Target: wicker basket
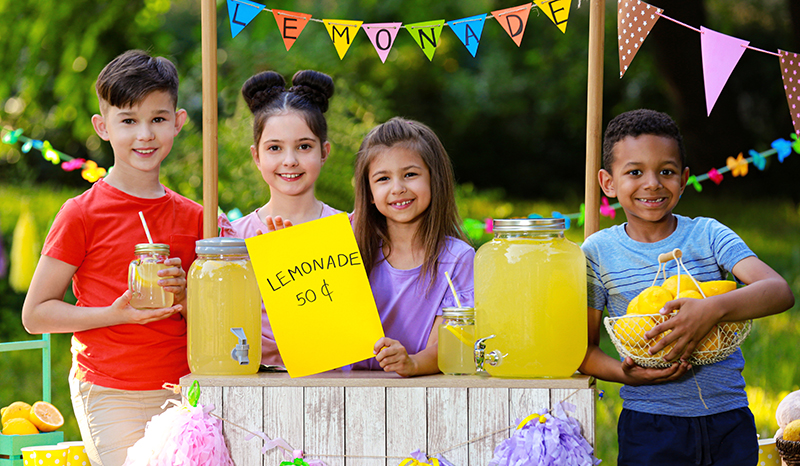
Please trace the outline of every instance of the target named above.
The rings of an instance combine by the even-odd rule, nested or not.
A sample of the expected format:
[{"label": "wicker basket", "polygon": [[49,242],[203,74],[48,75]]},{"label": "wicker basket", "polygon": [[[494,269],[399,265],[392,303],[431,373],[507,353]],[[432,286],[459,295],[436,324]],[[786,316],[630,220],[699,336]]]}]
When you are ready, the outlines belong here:
[{"label": "wicker basket", "polygon": [[[644,315],[628,315],[616,317],[606,317],[603,322],[614,345],[621,356],[630,357],[641,367],[662,368],[671,366],[663,358],[672,348],[672,344],[655,355],[649,354],[649,348],[660,340],[661,336],[649,340],[644,337],[644,333],[673,316],[671,315],[648,314]],[[733,354],[750,332],[752,325],[751,320],[742,322],[728,322],[717,324],[708,335],[696,348],[688,360],[693,365],[702,365],[716,363]]]},{"label": "wicker basket", "polygon": [[800,466],[800,442],[796,441],[787,441],[777,437],[776,441],[776,445],[782,459],[787,466]]}]

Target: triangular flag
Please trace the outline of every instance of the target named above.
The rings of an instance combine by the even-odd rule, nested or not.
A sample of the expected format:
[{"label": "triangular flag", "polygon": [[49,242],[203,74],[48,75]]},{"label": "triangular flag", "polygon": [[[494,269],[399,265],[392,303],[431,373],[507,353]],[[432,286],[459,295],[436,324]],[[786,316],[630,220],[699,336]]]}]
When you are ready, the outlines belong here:
[{"label": "triangular flag", "polygon": [[446,23],[453,31],[466,47],[474,58],[477,52],[484,25],[487,15],[483,14],[448,22]]},{"label": "triangular flag", "polygon": [[431,62],[437,46],[438,45],[440,36],[445,20],[435,20],[410,24],[405,25],[407,30]]},{"label": "triangular flag", "polygon": [[571,4],[571,0],[534,0],[537,5],[551,20],[561,31],[563,33],[565,33]]},{"label": "triangular flag", "polygon": [[723,34],[717,32],[701,26],[701,48],[707,109],[707,114],[710,115],[714,105],[733,70],[749,44],[747,41]]},{"label": "triangular flag", "polygon": [[509,35],[519,47],[522,40],[532,4],[531,2],[527,4],[501,10],[491,11],[492,15]]},{"label": "triangular flag", "polygon": [[246,25],[253,20],[253,19],[265,6],[257,3],[243,0],[227,0],[228,9],[232,36],[235,38],[237,34],[243,30]]},{"label": "triangular flag", "polygon": [[370,40],[383,63],[384,63],[391,49],[402,24],[401,22],[394,22],[390,23],[379,23],[363,24],[362,27]]},{"label": "triangular flag", "polygon": [[337,20],[323,19],[323,21],[339,56],[341,60],[349,49],[363,21],[349,20]]},{"label": "triangular flag", "polygon": [[290,49],[305,27],[312,16],[310,14],[287,11],[283,10],[273,9],[272,11],[278,26],[279,31],[284,42],[287,52]]},{"label": "triangular flag", "polygon": [[781,71],[785,92],[791,115],[793,125],[796,135],[800,136],[800,93],[798,93],[800,73],[800,59],[797,53],[790,52],[779,50]]},{"label": "triangular flag", "polygon": [[620,79],[624,75],[633,59],[654,25],[664,10],[638,0],[618,0],[618,37],[620,72]]}]

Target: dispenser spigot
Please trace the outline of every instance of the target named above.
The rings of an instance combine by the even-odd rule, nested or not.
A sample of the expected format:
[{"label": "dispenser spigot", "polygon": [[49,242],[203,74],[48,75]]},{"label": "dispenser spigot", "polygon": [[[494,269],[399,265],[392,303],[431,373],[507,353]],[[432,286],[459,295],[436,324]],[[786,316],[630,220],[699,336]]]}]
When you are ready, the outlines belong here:
[{"label": "dispenser spigot", "polygon": [[249,344],[247,344],[247,339],[243,328],[238,327],[230,329],[238,339],[238,343],[231,352],[231,357],[241,365],[249,365],[249,360],[248,354],[249,352]]},{"label": "dispenser spigot", "polygon": [[495,338],[495,334],[490,336],[478,339],[475,343],[474,348],[474,356],[476,367],[476,372],[480,373],[482,372],[486,372],[484,368],[484,362],[488,362],[489,365],[493,367],[497,366],[502,362],[503,354],[498,350],[494,350],[486,354],[485,349],[485,341],[492,338]]}]

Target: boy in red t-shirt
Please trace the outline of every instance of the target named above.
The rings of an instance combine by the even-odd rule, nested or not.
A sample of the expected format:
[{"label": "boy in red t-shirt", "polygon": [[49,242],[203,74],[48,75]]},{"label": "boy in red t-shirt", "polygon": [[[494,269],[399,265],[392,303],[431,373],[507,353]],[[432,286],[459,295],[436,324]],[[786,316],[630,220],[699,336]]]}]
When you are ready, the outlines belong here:
[{"label": "boy in red t-shirt", "polygon": [[[56,217],[47,238],[22,311],[23,326],[32,334],[73,332],[72,344],[73,362],[69,377],[73,408],[92,465],[119,466],[126,460],[127,449],[143,436],[145,425],[154,415],[162,412],[161,405],[175,395],[161,387],[165,382],[174,383],[189,372],[186,349],[186,270],[194,259],[195,241],[202,238],[202,206],[164,187],[159,181],[159,170],[188,116],[185,110],[177,108],[178,76],[171,61],[134,50],[119,55],[100,72],[96,86],[101,114],[92,116],[93,128],[102,139],[110,142],[114,153],[114,170],[84,193],[67,201]],[[134,245],[148,241],[138,214],[141,210],[146,218],[153,242],[170,245],[169,268],[159,271],[158,284],[175,295],[173,307],[143,310],[131,308],[127,277],[128,264],[134,259]],[[78,305],[65,304],[63,297],[71,279]]]}]

